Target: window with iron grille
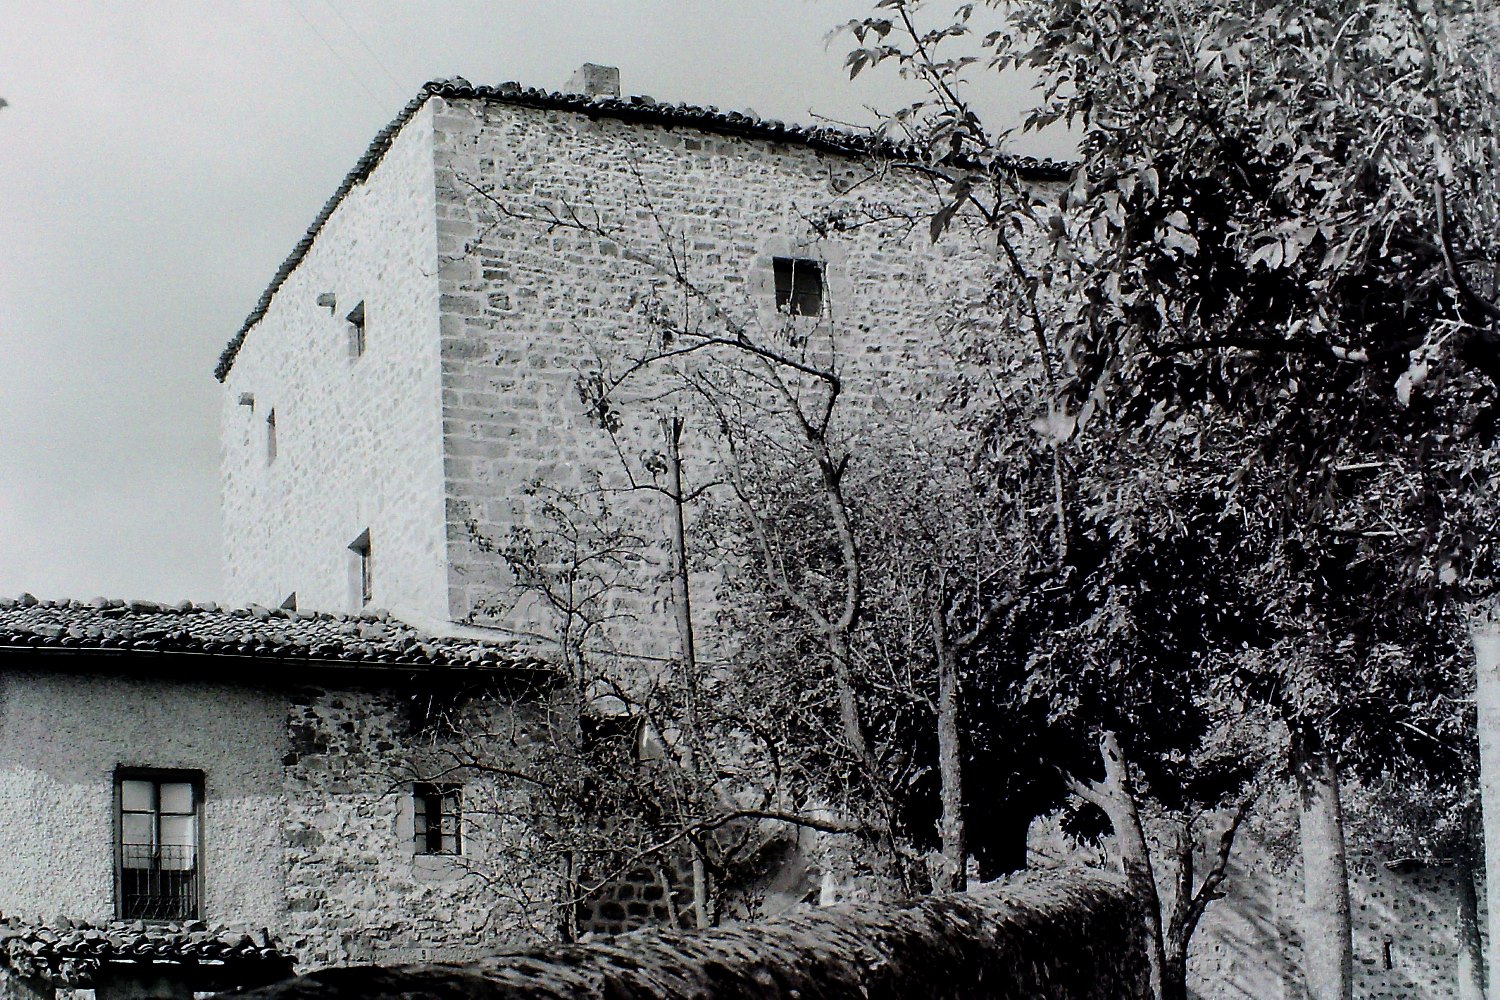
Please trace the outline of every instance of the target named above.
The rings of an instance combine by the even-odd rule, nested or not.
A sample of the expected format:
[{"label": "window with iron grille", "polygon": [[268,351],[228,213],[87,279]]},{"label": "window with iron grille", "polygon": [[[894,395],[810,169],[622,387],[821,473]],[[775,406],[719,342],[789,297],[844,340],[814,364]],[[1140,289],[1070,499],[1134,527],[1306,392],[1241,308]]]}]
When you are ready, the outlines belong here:
[{"label": "window with iron grille", "polygon": [[201,919],[201,830],[202,772],[122,769],[116,772],[115,785],[116,802],[117,916],[122,919],[165,920]]},{"label": "window with iron grille", "polygon": [[416,854],[435,855],[462,855],[462,834],[461,789],[455,785],[418,783],[413,786],[413,828]]},{"label": "window with iron grille", "polygon": [[773,264],[777,309],[788,312],[793,315],[816,316],[821,314],[824,295],[824,283],[823,262],[804,258],[774,257]]}]

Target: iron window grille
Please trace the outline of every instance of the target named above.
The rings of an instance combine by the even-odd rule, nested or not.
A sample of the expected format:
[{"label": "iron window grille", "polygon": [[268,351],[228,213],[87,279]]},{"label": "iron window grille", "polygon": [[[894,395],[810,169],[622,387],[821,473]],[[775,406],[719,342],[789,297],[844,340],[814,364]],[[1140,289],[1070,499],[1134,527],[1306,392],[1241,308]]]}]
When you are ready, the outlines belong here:
[{"label": "iron window grille", "polygon": [[823,262],[804,258],[774,257],[773,266],[777,309],[801,316],[816,316],[822,313],[824,295],[824,277]]},{"label": "iron window grille", "polygon": [[200,920],[202,891],[201,840],[202,777],[201,772],[121,770],[115,774],[116,818],[116,909],[119,919],[160,920]]},{"label": "iron window grille", "polygon": [[416,855],[462,855],[462,814],[461,791],[458,786],[423,783],[413,785],[413,829]]}]

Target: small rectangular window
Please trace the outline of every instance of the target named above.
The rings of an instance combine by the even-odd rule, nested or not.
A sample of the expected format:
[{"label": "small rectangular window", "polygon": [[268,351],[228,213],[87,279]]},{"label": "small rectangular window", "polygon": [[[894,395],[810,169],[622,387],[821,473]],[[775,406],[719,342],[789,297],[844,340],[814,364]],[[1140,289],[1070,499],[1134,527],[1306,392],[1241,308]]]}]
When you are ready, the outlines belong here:
[{"label": "small rectangular window", "polygon": [[115,775],[116,819],[116,915],[121,920],[184,920],[201,918],[201,832],[202,772],[119,769]]},{"label": "small rectangular window", "polygon": [[350,554],[350,586],[352,602],[356,610],[369,605],[373,597],[373,584],[370,533],[366,528],[348,547]]},{"label": "small rectangular window", "polygon": [[266,455],[268,464],[274,461],[277,455],[277,434],[276,413],[273,407],[269,412],[266,419]]},{"label": "small rectangular window", "polygon": [[823,263],[815,259],[775,257],[773,263],[777,309],[794,315],[815,316],[821,315],[824,295]]},{"label": "small rectangular window", "polygon": [[346,326],[348,345],[348,351],[350,359],[356,359],[362,356],[366,348],[366,327],[365,304],[361,300],[346,317]]},{"label": "small rectangular window", "polygon": [[459,786],[424,783],[416,783],[413,787],[413,819],[414,853],[421,855],[462,855],[462,820],[461,791]]}]

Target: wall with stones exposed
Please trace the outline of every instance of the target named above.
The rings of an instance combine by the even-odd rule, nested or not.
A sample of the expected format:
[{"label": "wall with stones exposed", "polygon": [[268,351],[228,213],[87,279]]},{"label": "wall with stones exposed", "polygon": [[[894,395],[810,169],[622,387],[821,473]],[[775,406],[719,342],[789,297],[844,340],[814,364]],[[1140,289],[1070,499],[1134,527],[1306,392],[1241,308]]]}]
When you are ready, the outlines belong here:
[{"label": "wall with stones exposed", "polygon": [[114,770],[119,766],[202,770],[204,778],[203,854],[205,919],[277,927],[282,913],[281,842],[281,759],[285,737],[285,701],[274,692],[252,685],[6,667],[0,674],[0,802],[6,803],[0,838],[4,877],[0,877],[0,912],[52,919],[60,914],[96,922],[114,919]]},{"label": "wall with stones exposed", "polygon": [[[269,928],[304,969],[333,964],[474,957],[500,945],[554,939],[559,931],[559,866],[531,849],[531,814],[515,787],[466,772],[445,772],[459,739],[411,708],[438,689],[424,684],[419,698],[410,686],[277,687],[165,677],[5,667],[0,673],[0,796],[7,813],[0,825],[0,913],[52,920],[60,916],[99,923],[114,919],[114,772],[117,765],[203,772],[203,918],[209,922]],[[463,850],[458,856],[417,856],[413,831],[412,778],[440,775],[463,786]],[[486,759],[501,767],[514,764],[541,728],[542,703],[500,697],[469,702],[484,723]]]},{"label": "wall with stones exposed", "polygon": [[[348,546],[367,527],[371,535],[375,606],[443,617],[447,611],[438,354],[438,302],[431,115],[425,108],[407,122],[371,175],[342,198],[299,266],[291,272],[241,349],[222,390],[222,468],[225,594],[230,603],[275,606],[294,591],[302,608],[348,611],[354,599]],[[366,306],[366,352],[351,358],[344,317],[361,300]],[[266,419],[275,408],[277,457],[267,460]],[[316,304],[325,292],[337,297],[333,310]],[[254,395],[254,407],[239,404],[242,394]]]},{"label": "wall with stones exposed", "polygon": [[[1301,883],[1299,862],[1286,859],[1290,844],[1274,849],[1264,837],[1273,833],[1244,830],[1237,836],[1221,898],[1209,904],[1190,944],[1188,984],[1194,1000],[1307,1000],[1301,965]],[[1449,865],[1411,865],[1392,870],[1368,847],[1349,852],[1351,905],[1356,997],[1366,1000],[1397,1000],[1458,997],[1458,906],[1456,870]],[[1075,845],[1061,833],[1054,818],[1032,824],[1028,863],[1033,868],[1106,863],[1104,852]],[[1484,892],[1481,875],[1478,904],[1483,928]]]},{"label": "wall with stones exposed", "polygon": [[[870,226],[842,235],[820,236],[810,217],[860,201],[908,206],[929,197],[911,176],[872,176],[870,163],[810,148],[475,100],[433,98],[440,225],[444,433],[452,617],[538,625],[507,606],[514,598],[501,560],[490,549],[528,516],[522,489],[535,478],[564,489],[584,484],[594,471],[620,482],[620,457],[581,403],[575,381],[601,358],[618,373],[652,336],[652,309],[665,308],[717,325],[701,300],[686,302],[664,265],[675,255],[691,282],[757,339],[840,372],[846,382],[842,408],[865,416],[902,403],[913,391],[914,375],[942,363],[936,347],[947,309],[984,293],[990,259],[962,237],[933,245],[924,227]],[[825,261],[827,309],[821,318],[777,314],[771,258],[782,254]],[[657,414],[693,409],[685,396],[644,401],[670,383],[644,376],[622,393],[624,453],[631,462],[660,445]],[[666,584],[658,580],[622,605],[636,616],[625,644],[645,645],[666,631]],[[667,507],[658,497],[615,500],[631,527],[648,538],[663,539]],[[703,418],[687,430],[688,476],[707,477]],[[753,380],[720,364],[715,379],[750,394]],[[545,224],[550,215],[572,212],[592,231]]]},{"label": "wall with stones exposed", "polygon": [[[1253,832],[1244,830],[1236,840],[1222,899],[1211,901],[1193,938],[1188,956],[1188,987],[1195,1000],[1308,1000],[1302,972],[1302,883],[1300,863],[1286,858],[1289,843],[1275,850]],[[1355,996],[1365,1000],[1439,999],[1458,996],[1458,877],[1451,865],[1405,865],[1393,871],[1368,848],[1350,851],[1349,891],[1355,947]],[[1060,832],[1055,817],[1032,824],[1028,863],[1033,868],[1106,863],[1106,853],[1077,846]],[[1479,910],[1484,928],[1484,884],[1480,878]]]},{"label": "wall with stones exposed", "polygon": [[[528,848],[528,813],[517,789],[474,774],[451,771],[454,761],[421,725],[410,698],[380,689],[307,689],[293,695],[288,721],[289,749],[286,759],[286,943],[306,968],[355,962],[397,962],[467,958],[501,945],[533,942],[557,937],[560,868]],[[463,783],[461,856],[418,855],[414,850],[411,778],[436,776]],[[479,731],[489,734],[483,751],[487,759],[501,767],[517,764],[505,754],[520,754],[539,726],[535,707],[491,706]]]},{"label": "wall with stones exposed", "polygon": [[[1418,865],[1393,871],[1366,849],[1350,855],[1350,889],[1354,936],[1355,996],[1369,1000],[1458,997],[1458,906],[1454,868]],[[1280,863],[1263,847],[1247,837],[1240,840],[1231,863],[1227,897],[1210,905],[1193,945],[1189,977],[1203,1000],[1305,1000],[1300,961],[1300,905],[1302,889],[1297,866]]]}]

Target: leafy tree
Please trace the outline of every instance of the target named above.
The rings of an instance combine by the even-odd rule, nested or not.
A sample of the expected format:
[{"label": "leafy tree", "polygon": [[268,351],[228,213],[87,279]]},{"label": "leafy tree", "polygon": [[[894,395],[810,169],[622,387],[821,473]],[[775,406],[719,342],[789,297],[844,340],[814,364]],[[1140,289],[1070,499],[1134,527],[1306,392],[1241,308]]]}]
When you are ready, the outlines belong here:
[{"label": "leafy tree", "polygon": [[[1033,300],[1049,285],[1068,306],[1054,323],[1033,308],[1029,330],[1060,376],[1047,414],[1065,432],[1097,413],[1124,428],[1154,428],[1190,443],[1205,407],[1248,443],[1247,478],[1218,477],[1219,492],[1274,515],[1255,527],[1254,588],[1277,634],[1277,656],[1242,674],[1243,689],[1286,722],[1311,824],[1337,840],[1339,763],[1387,726],[1390,703],[1349,698],[1392,647],[1412,653],[1430,633],[1400,614],[1383,629],[1388,646],[1371,646],[1378,606],[1437,610],[1489,597],[1494,587],[1492,510],[1497,239],[1493,14],[1471,3],[1150,3],[1000,2],[959,8],[952,18],[917,0],[887,0],[850,26],[860,46],[848,57],[851,73],[890,60],[928,84],[931,98],[892,119],[927,153],[909,167],[945,184],[948,202],[931,220],[937,237],[963,212],[981,218]],[[1080,157],[1071,182],[1049,200],[1032,197],[1003,170],[1002,135],[987,129],[969,99],[978,73],[1026,70],[1038,77],[1039,102],[1026,127],[1066,123],[1080,134]],[[1330,860],[1323,886],[1334,896],[1310,929],[1309,984],[1317,996],[1348,996],[1351,984],[1341,843],[1309,843],[1307,861]],[[1042,234],[1055,250],[1050,264],[1028,270],[1015,245],[1026,230]]]}]

